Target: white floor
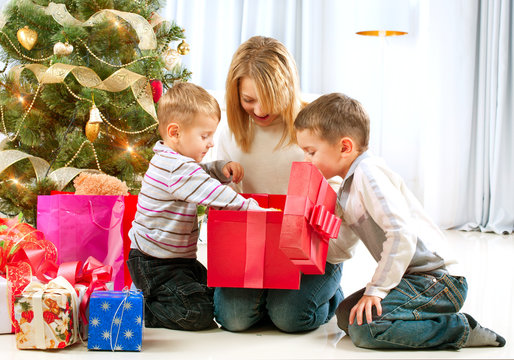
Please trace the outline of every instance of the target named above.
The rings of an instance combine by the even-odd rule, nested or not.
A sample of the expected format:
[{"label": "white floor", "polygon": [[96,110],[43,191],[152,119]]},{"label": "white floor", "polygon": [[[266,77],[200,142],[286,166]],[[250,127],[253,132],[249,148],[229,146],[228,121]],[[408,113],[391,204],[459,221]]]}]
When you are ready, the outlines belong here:
[{"label": "white floor", "polygon": [[[232,333],[219,329],[197,332],[188,332],[159,329],[144,329],[143,351],[139,353],[88,352],[84,345],[78,344],[66,349],[57,351],[17,350],[14,335],[0,335],[1,360],[20,359],[48,359],[62,356],[68,359],[120,359],[126,356],[130,358],[174,359],[304,359],[393,358],[417,358],[421,359],[434,358],[514,358],[514,235],[502,236],[472,232],[447,231],[448,238],[466,273],[470,289],[463,311],[471,313],[481,324],[498,332],[507,339],[507,345],[502,348],[468,348],[457,351],[374,351],[356,348],[348,337],[338,329],[334,318],[327,324],[314,331],[300,334],[286,334],[270,327],[258,328],[242,333]],[[374,269],[375,263],[363,247],[357,250],[356,256],[345,264],[344,268],[342,286],[346,295],[364,286]],[[205,245],[202,245],[199,254],[200,261],[205,259]]]}]

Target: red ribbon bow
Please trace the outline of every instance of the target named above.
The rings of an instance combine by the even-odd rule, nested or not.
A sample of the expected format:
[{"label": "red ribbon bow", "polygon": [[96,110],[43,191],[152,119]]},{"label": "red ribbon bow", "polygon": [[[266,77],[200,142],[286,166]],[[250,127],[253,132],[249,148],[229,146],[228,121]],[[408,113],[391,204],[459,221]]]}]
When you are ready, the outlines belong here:
[{"label": "red ribbon bow", "polygon": [[315,205],[310,215],[309,223],[315,230],[321,234],[324,239],[334,238],[338,236],[339,229],[342,222],[340,218],[339,218],[329,211],[328,211],[324,205]]},{"label": "red ribbon bow", "polygon": [[87,289],[81,300],[79,308],[81,319],[87,324],[86,310],[89,303],[89,299],[92,292],[96,290],[108,290],[107,283],[111,281],[112,275],[112,266],[108,265],[105,265],[92,256],[89,256],[82,267],[81,261],[70,262],[64,263],[60,265],[57,274],[59,276],[63,276],[74,286],[79,284],[87,287]]}]

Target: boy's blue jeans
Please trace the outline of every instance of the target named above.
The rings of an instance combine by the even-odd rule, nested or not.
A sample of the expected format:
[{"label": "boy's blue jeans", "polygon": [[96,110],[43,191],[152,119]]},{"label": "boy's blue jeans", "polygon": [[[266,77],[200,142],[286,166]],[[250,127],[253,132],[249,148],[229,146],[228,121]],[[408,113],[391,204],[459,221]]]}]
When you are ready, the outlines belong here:
[{"label": "boy's blue jeans", "polygon": [[178,258],[174,259],[161,259],[148,256],[135,249],[131,249],[127,263],[132,279],[137,288],[143,291],[145,299],[145,327],[161,327],[182,330],[201,330],[215,325],[213,318],[213,290],[206,285],[207,276],[205,267],[195,259]]},{"label": "boy's blue jeans", "polygon": [[300,290],[257,289],[235,288],[215,288],[214,300],[216,321],[229,331],[244,331],[268,316],[276,327],[285,332],[295,332],[312,330],[329,321],[333,316],[338,305],[343,299],[343,295],[340,285],[342,269],[342,264],[334,265],[326,262],[325,275],[302,275]]},{"label": "boy's blue jeans", "polygon": [[[459,312],[465,300],[467,293],[467,283],[465,278],[453,276],[442,270],[438,270],[433,272],[424,274],[406,274],[398,285],[381,301],[382,315],[378,317],[373,307],[373,321],[368,325],[363,315],[363,324],[359,326],[355,320],[353,325],[348,325],[348,333],[355,345],[363,348],[382,349],[460,349],[468,338],[470,327],[465,316]],[[343,302],[337,310],[338,324],[344,330],[343,322],[348,322],[349,309],[359,300],[361,296],[350,296],[347,303]]]}]

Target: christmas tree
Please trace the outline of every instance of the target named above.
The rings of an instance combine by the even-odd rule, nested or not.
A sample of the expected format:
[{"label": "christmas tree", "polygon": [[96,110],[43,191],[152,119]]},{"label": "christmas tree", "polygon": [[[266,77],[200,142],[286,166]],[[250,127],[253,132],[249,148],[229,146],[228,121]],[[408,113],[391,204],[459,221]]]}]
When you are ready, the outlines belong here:
[{"label": "christmas tree", "polygon": [[6,137],[0,147],[0,212],[11,217],[21,212],[27,222],[34,223],[38,195],[48,194],[53,190],[73,191],[72,180],[81,170],[100,171],[126,181],[131,193],[138,193],[142,174],[146,171],[157,136],[156,102],[161,92],[172,86],[174,81],[187,81],[192,73],[180,65],[181,57],[189,52],[189,46],[184,40],[184,30],[175,24],[163,20],[157,13],[160,5],[158,0],[13,0],[5,8],[0,23],[0,58],[5,64],[0,81],[0,130]]}]

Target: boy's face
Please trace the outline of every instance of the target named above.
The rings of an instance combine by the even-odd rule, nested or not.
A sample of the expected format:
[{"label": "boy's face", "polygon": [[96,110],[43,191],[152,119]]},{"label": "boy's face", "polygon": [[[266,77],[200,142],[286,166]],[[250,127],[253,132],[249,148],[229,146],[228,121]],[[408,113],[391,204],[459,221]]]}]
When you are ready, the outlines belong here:
[{"label": "boy's face", "polygon": [[174,141],[172,148],[179,153],[193,159],[197,162],[201,162],[209,149],[214,146],[213,137],[219,121],[217,117],[199,113],[194,115],[194,119],[190,125],[186,127],[181,126],[178,131],[178,135],[173,139]]},{"label": "boy's face", "polygon": [[305,161],[310,162],[317,167],[326,179],[333,177],[338,175],[344,177],[345,174],[351,163],[347,166],[345,158],[342,151],[342,145],[338,143],[332,144],[323,139],[310,130],[307,129],[303,130],[299,130],[296,132],[298,145],[304,150]]}]

